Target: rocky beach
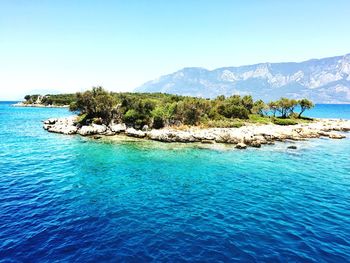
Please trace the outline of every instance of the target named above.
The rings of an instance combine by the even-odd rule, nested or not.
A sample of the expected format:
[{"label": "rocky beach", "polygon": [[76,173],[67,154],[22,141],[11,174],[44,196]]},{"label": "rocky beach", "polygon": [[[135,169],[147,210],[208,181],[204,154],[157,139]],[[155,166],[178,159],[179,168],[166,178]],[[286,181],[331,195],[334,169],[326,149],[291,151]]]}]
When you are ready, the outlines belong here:
[{"label": "rocky beach", "polygon": [[317,119],[308,123],[304,123],[295,125],[288,125],[284,126],[272,124],[250,124],[237,128],[208,128],[190,127],[183,129],[179,129],[176,127],[171,127],[160,129],[150,129],[146,126],[139,130],[129,127],[123,123],[107,125],[92,124],[88,126],[82,126],[78,124],[76,115],[66,118],[54,118],[44,121],[43,128],[49,132],[59,133],[69,135],[78,134],[82,136],[93,136],[93,138],[98,139],[102,136],[112,136],[125,135],[131,137],[140,138],[165,142],[179,142],[186,143],[197,142],[209,144],[220,143],[233,144],[236,148],[243,149],[250,147],[260,147],[266,144],[272,144],[276,141],[285,141],[289,140],[296,141],[313,138],[326,137],[332,139],[340,139],[345,138],[344,132],[350,132],[350,121],[339,119]]}]

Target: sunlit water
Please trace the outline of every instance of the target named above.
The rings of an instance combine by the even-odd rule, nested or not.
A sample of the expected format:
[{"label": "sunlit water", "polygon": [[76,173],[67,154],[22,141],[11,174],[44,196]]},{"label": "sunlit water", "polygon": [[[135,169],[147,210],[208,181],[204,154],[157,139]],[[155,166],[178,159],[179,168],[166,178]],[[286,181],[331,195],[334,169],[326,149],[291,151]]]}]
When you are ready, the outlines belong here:
[{"label": "sunlit water", "polygon": [[4,262],[113,262],[124,261],[139,262],[158,261],[175,262],[184,261],[305,262],[350,262],[350,139],[338,140],[319,139],[296,143],[298,150],[287,150],[287,144],[280,143],[275,145],[241,151],[223,146],[212,149],[202,149],[197,145],[167,144],[147,141],[129,142],[98,141],[78,136],[67,136],[49,133],[43,130],[41,121],[49,117],[69,115],[66,109],[14,108],[3,102],[0,106],[0,259]]}]

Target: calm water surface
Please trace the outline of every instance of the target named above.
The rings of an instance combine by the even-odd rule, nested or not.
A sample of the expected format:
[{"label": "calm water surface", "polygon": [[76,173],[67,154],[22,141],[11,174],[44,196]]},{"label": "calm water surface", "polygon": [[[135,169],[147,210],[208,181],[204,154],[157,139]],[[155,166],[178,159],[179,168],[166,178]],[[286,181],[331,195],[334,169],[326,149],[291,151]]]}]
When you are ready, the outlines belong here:
[{"label": "calm water surface", "polygon": [[[48,133],[43,130],[41,121],[49,117],[64,116],[70,114],[64,109],[12,108],[8,103],[0,103],[0,262],[143,262],[156,261],[177,262],[181,261],[308,262],[350,262],[350,139],[338,140],[319,139],[297,143],[298,150],[286,150],[287,143],[242,151],[223,146],[217,149],[202,149],[197,146],[151,142],[116,142],[96,141],[76,136],[67,136]],[[327,109],[315,109],[312,116],[349,118],[349,106],[338,105]]]}]

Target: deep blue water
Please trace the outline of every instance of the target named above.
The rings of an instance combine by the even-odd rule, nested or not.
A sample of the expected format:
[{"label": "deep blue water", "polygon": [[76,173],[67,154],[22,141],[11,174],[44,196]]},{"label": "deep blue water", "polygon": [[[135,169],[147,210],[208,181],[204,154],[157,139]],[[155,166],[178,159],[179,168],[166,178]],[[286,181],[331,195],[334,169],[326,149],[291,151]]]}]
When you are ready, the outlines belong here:
[{"label": "deep blue water", "polygon": [[[97,141],[77,136],[67,136],[48,133],[42,129],[41,121],[49,117],[64,116],[70,114],[64,109],[12,108],[8,103],[0,103],[0,262],[139,262],[160,261],[167,262],[192,261],[296,262],[350,262],[350,139],[338,140],[319,139],[297,143],[298,150],[287,150],[283,143],[256,149],[241,151],[226,147],[218,149],[202,149],[195,145],[165,144],[154,142],[115,142]],[[343,107],[343,112],[333,113],[329,110],[320,109],[320,113],[347,118],[350,106],[333,106],[333,111]]]}]

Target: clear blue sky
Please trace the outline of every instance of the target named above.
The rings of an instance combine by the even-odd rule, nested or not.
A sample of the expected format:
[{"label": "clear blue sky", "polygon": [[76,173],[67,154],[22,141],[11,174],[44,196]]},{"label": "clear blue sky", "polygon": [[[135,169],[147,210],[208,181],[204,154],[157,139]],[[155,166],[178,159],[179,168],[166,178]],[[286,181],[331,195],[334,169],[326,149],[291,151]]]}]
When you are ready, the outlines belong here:
[{"label": "clear blue sky", "polygon": [[339,55],[350,53],[350,0],[330,1],[274,0],[172,0],[126,0],[120,1],[90,0],[0,0],[0,100],[21,99],[25,94],[38,90],[53,90],[65,92],[73,92],[86,89],[96,85],[102,85],[108,89],[118,91],[131,90],[145,82],[161,75],[171,73],[184,67],[197,66],[211,69],[224,66],[235,66],[263,62],[300,61],[308,59]]}]

